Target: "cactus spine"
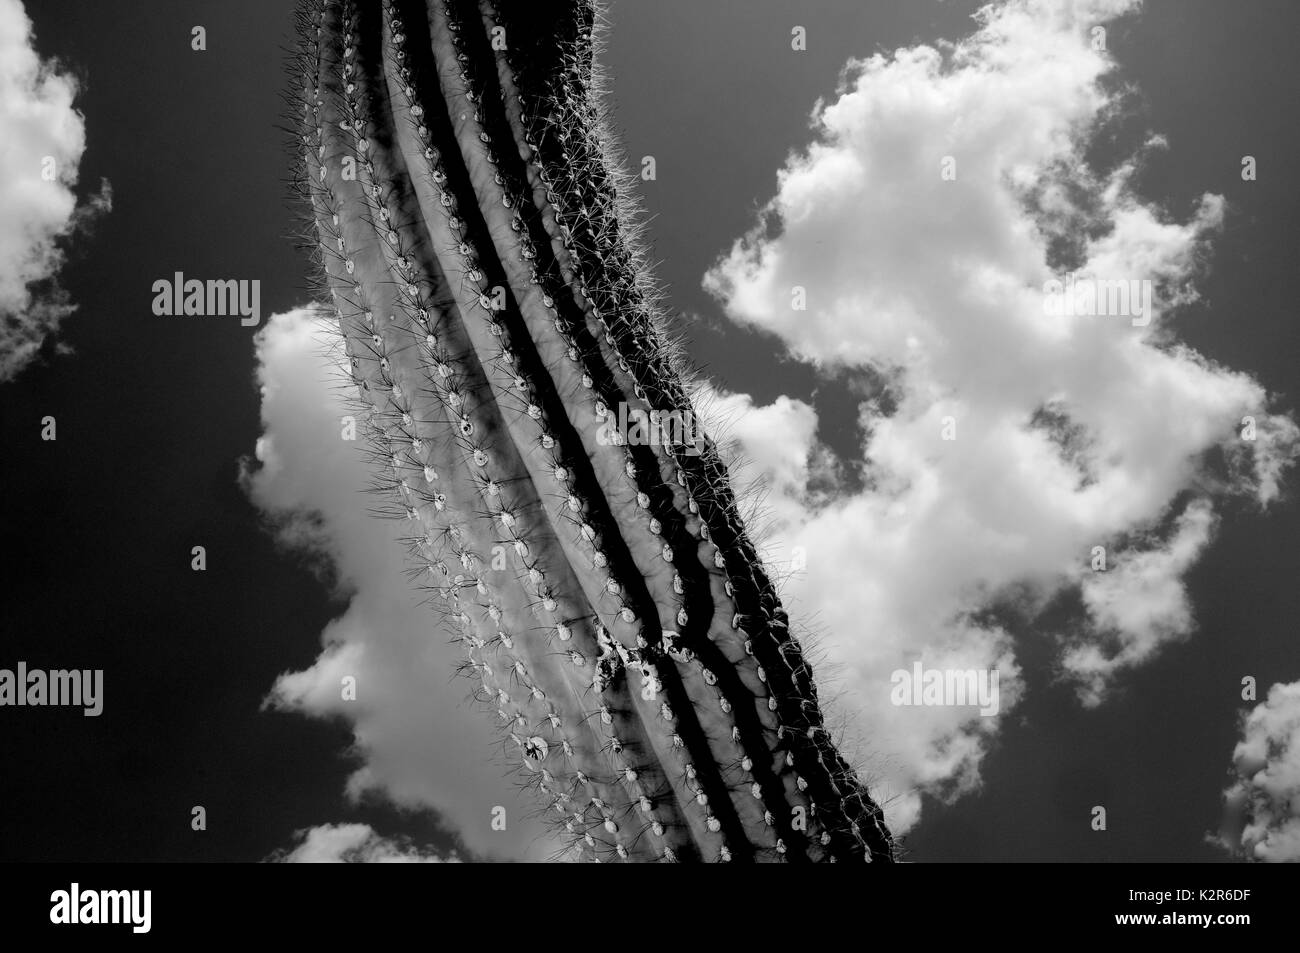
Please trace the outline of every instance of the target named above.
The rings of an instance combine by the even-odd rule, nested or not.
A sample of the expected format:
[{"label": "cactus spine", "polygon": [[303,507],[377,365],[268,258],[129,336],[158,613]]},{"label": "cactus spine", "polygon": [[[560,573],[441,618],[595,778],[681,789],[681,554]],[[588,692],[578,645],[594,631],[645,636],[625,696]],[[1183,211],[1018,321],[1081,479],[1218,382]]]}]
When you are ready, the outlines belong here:
[{"label": "cactus spine", "polygon": [[893,845],[878,808],[828,737],[809,669],[768,576],[741,524],[726,470],[713,445],[640,446],[599,436],[616,409],[687,413],[692,407],[684,376],[658,325],[603,143],[593,76],[591,3],[533,0],[304,0],[293,97],[301,191],[310,203],[310,244],[318,251],[323,301],[338,317],[376,460],[377,484],[408,523],[412,578],[431,592],[445,629],[463,642],[476,695],[501,721],[509,755],[585,860],[892,860]]}]

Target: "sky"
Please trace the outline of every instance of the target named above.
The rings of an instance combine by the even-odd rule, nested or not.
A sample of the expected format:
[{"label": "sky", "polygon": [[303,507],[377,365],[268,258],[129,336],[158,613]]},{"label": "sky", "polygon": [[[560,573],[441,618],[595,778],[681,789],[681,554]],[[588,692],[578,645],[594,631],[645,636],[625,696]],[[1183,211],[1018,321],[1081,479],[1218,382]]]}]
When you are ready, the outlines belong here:
[{"label": "sky", "polygon": [[[811,633],[844,738],[916,862],[1300,859],[1300,658],[1296,651],[1295,373],[1300,341],[1285,288],[1295,266],[1300,131],[1284,120],[1300,81],[1288,44],[1300,12],[1283,0],[1091,0],[996,5],[978,21],[974,2],[613,0],[603,53],[613,125],[632,160],[654,155],[657,177],[640,185],[652,251],[674,321],[709,383],[701,402],[766,492],[757,519],[792,612]],[[6,453],[3,534],[10,553],[0,666],[104,668],[105,713],[1,708],[0,857],[27,860],[542,859],[552,852],[448,669],[455,656],[403,580],[393,526],[368,517],[363,461],[339,439],[328,332],[306,309],[305,259],[294,249],[279,96],[291,3],[0,2],[0,131],[7,140],[0,194],[10,226],[0,232],[0,412]],[[999,671],[1003,696],[996,716],[893,705],[889,674],[913,664]],[[1044,314],[1044,280],[1089,267],[1098,276],[1150,277],[1158,288],[1151,320]],[[151,283],[175,274],[260,280],[262,321],[153,315]],[[330,688],[352,671],[374,690],[346,706]],[[505,805],[513,823],[494,831],[490,808]],[[58,182],[40,180],[42,157],[55,156]],[[1093,572],[1094,545],[1107,547],[1108,571]],[[192,26],[205,26],[207,50],[191,50]],[[1258,439],[1241,440],[1242,416],[1256,419]],[[806,28],[807,50],[791,49],[792,27]],[[191,570],[193,546],[206,548],[207,569]],[[41,440],[44,417],[56,418],[57,440]]]}]

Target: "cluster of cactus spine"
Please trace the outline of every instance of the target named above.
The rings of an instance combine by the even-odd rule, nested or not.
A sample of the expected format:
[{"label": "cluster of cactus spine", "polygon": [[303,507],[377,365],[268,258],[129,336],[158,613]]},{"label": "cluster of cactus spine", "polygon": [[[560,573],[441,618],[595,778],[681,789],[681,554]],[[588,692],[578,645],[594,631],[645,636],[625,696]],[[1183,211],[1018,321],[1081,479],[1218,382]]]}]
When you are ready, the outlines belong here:
[{"label": "cluster of cactus spine", "polygon": [[442,627],[463,642],[476,695],[499,718],[509,754],[582,859],[709,861],[891,861],[895,849],[882,814],[828,735],[810,670],[772,583],[740,521],[727,470],[713,444],[640,446],[598,437],[621,403],[642,412],[691,412],[688,380],[661,327],[603,130],[592,59],[596,12],[590,2],[547,0],[303,0],[298,15],[300,47],[292,66],[299,185],[310,206],[310,244],[318,251],[323,305],[338,317],[382,487],[408,525],[412,577],[433,595]]}]

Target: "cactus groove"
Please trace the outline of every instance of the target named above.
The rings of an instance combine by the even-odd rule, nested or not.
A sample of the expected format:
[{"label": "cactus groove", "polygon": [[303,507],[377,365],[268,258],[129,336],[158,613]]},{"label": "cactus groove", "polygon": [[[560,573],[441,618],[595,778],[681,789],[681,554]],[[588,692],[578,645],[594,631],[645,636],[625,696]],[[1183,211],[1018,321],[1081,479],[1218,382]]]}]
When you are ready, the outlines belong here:
[{"label": "cactus groove", "polygon": [[463,643],[475,695],[501,724],[507,754],[581,859],[655,861],[892,861],[895,848],[879,808],[831,741],[808,664],[740,517],[725,466],[714,446],[641,446],[597,437],[621,403],[636,411],[691,412],[689,379],[661,327],[617,163],[607,146],[592,59],[596,11],[590,3],[538,0],[304,0],[297,17],[301,42],[292,63],[295,157],[324,306],[338,318],[387,509],[407,522],[412,582],[430,591],[439,627]]}]

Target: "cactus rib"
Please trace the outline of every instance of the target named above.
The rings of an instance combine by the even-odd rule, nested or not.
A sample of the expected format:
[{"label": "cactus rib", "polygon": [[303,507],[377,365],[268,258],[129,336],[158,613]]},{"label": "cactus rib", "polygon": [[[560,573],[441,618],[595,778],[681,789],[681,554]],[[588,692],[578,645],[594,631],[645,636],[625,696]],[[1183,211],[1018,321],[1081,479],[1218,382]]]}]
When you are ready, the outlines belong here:
[{"label": "cactus rib", "polygon": [[829,738],[809,666],[740,517],[725,467],[714,444],[641,446],[603,438],[618,407],[693,415],[687,375],[660,327],[617,165],[604,136],[592,49],[597,12],[589,2],[516,0],[303,0],[298,16],[300,47],[293,64],[296,158],[326,305],[338,319],[388,513],[408,520],[411,574],[432,596],[443,627],[463,643],[476,697],[496,713],[519,774],[550,805],[571,846],[587,860],[892,860],[894,847],[879,809]]}]

